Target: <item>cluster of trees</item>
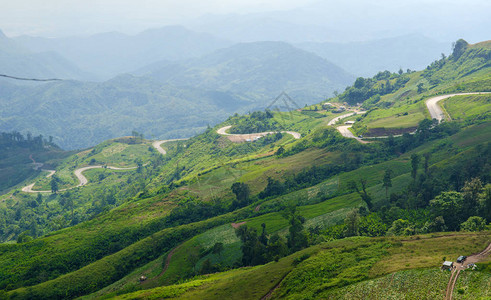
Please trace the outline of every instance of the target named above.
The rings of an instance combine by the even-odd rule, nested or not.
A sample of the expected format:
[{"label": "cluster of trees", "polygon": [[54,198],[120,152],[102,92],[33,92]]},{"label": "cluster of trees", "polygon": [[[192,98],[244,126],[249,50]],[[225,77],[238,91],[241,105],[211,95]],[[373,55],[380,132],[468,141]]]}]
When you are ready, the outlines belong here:
[{"label": "cluster of trees", "polygon": [[245,116],[241,116],[235,115],[228,119],[234,124],[229,131],[236,134],[242,134],[255,133],[267,131],[274,131],[278,130],[278,123],[273,120],[273,113],[269,110],[263,111],[255,111],[249,115]]},{"label": "cluster of trees", "polygon": [[338,96],[341,101],[346,102],[351,105],[354,105],[358,103],[362,103],[370,99],[370,104],[376,104],[380,100],[380,96],[392,93],[392,92],[401,88],[410,80],[409,76],[401,70],[397,73],[392,73],[388,71],[380,72],[372,78],[365,78],[361,77],[357,78],[353,86],[347,87],[345,91]]},{"label": "cluster of trees", "polygon": [[415,154],[411,155],[411,180],[405,190],[400,193],[393,193],[388,196],[388,192],[392,184],[391,177],[392,171],[388,168],[385,173],[382,185],[386,192],[386,199],[373,199],[366,189],[366,181],[360,180],[361,190],[354,181],[349,184],[353,191],[357,191],[366,205],[349,213],[344,223],[327,229],[323,234],[326,238],[333,239],[357,235],[373,236],[390,235],[410,235],[420,233],[463,230],[468,231],[474,231],[483,230],[487,223],[491,221],[491,184],[487,183],[491,178],[489,159],[491,155],[491,145],[488,143],[470,150],[458,161],[439,168],[428,166],[432,155],[428,152],[422,155]]},{"label": "cluster of trees", "polygon": [[51,135],[47,140],[41,135],[37,136],[33,136],[29,131],[25,137],[19,132],[14,131],[9,133],[5,132],[0,132],[0,149],[6,149],[19,147],[23,148],[38,149],[42,149],[47,146],[59,148],[53,143],[53,138]]},{"label": "cluster of trees", "polygon": [[[155,153],[149,164],[144,166],[140,164],[138,172],[116,173],[107,169],[102,169],[99,178],[105,186],[88,194],[86,189],[76,189],[60,192],[61,187],[64,183],[59,176],[53,175],[50,181],[50,188],[53,193],[49,195],[35,194],[27,194],[16,192],[14,197],[19,201],[7,200],[5,206],[0,209],[0,242],[15,240],[22,242],[27,241],[26,236],[33,238],[39,237],[52,231],[75,225],[107,212],[136,196],[141,197],[148,196],[146,187],[159,173],[162,155]],[[123,180],[114,182],[111,176],[105,181],[109,174],[123,178]],[[186,217],[192,220],[197,218],[189,213]],[[179,209],[174,213],[179,215]]]},{"label": "cluster of trees", "polygon": [[241,251],[242,249],[242,265],[249,266],[263,264],[272,260],[276,260],[289,254],[301,250],[309,245],[309,237],[307,232],[304,227],[305,219],[296,210],[294,205],[283,210],[283,217],[287,219],[290,225],[286,240],[276,233],[270,236],[266,233],[266,223],[261,223],[262,230],[259,236],[256,229],[243,225],[236,229],[236,234],[242,242]]}]

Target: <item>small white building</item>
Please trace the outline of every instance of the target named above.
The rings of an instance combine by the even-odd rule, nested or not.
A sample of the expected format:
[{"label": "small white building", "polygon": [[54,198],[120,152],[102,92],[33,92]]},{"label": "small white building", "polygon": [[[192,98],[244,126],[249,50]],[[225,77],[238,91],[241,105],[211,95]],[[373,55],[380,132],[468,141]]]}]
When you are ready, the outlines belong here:
[{"label": "small white building", "polygon": [[344,124],[348,125],[352,125],[356,122],[354,121],[347,121],[345,122],[344,123]]},{"label": "small white building", "polygon": [[444,261],[441,268],[443,269],[441,270],[449,270],[453,269],[453,262],[451,261]]}]

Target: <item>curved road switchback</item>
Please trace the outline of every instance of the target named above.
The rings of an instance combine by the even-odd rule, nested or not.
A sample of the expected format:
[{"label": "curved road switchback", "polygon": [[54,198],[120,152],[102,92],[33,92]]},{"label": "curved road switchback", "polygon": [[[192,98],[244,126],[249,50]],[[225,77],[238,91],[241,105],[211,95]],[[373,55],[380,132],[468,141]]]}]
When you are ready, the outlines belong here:
[{"label": "curved road switchback", "polygon": [[433,97],[426,100],[425,103],[430,114],[432,119],[436,119],[440,122],[445,119],[445,115],[442,109],[438,104],[439,101],[455,96],[466,95],[468,95],[491,94],[488,92],[471,92],[467,93],[457,93],[438,96]]},{"label": "curved road switchback", "polygon": [[[129,167],[125,168],[110,166],[106,166],[99,165],[95,166],[89,166],[80,168],[75,170],[74,173],[75,177],[77,178],[79,182],[76,186],[59,190],[60,192],[83,186],[87,184],[89,180],[82,173],[86,171],[92,169],[105,168],[113,170],[130,170],[137,169],[137,167]],[[157,151],[163,155],[166,155],[166,151],[160,146],[166,142],[182,140],[188,140],[186,139],[171,139],[169,140],[162,140],[153,142],[152,145]],[[33,190],[35,183],[29,185],[22,188],[22,191],[28,193],[51,193],[51,191],[45,190]],[[40,168],[44,164],[35,162],[31,154],[30,158],[33,162],[35,167]],[[48,178],[52,176],[57,172],[54,170],[42,170],[50,173],[45,177]]]},{"label": "curved road switchback", "polygon": [[[445,119],[445,115],[442,109],[438,104],[439,101],[455,96],[464,95],[471,95],[490,94],[490,92],[471,92],[467,93],[458,93],[443,95],[432,97],[426,100],[425,103],[430,114],[432,119],[436,119],[440,122]],[[369,143],[357,137],[348,129],[352,126],[350,125],[344,125],[342,126],[338,126],[337,129],[344,137],[357,139],[360,143]],[[331,120],[328,124],[332,126],[336,124],[339,120],[356,114],[362,114],[367,112],[365,111],[358,112],[354,112],[342,115]],[[370,137],[370,139],[388,138],[388,136],[379,136],[377,137]],[[401,136],[403,135],[394,135],[394,137]]]},{"label": "curved road switchback", "polygon": [[188,138],[184,138],[182,139],[176,139],[162,140],[153,142],[152,145],[157,151],[163,155],[166,155],[166,150],[161,147],[162,144],[167,142],[178,141],[188,140]]},{"label": "curved road switchback", "polygon": [[[233,134],[227,133],[227,130],[231,128],[233,126],[229,125],[218,129],[217,132],[219,134],[227,137],[230,141],[238,143],[239,142],[252,141],[260,137],[262,137],[270,134],[274,134],[278,132],[275,132],[270,131],[268,132],[255,133],[247,134]],[[301,134],[297,132],[289,131],[279,131],[279,132],[288,134],[292,135],[295,139],[299,139],[301,138]]]}]

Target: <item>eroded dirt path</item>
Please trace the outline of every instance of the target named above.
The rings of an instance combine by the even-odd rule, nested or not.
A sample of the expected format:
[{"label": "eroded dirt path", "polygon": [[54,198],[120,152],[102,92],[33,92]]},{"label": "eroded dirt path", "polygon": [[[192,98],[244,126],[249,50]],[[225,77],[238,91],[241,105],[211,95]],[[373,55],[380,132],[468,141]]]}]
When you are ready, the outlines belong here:
[{"label": "eroded dirt path", "polygon": [[[227,133],[227,130],[231,128],[233,126],[229,125],[218,129],[217,132],[219,134],[225,136],[231,141],[237,143],[249,141],[253,141],[258,138],[271,134],[274,134],[278,132],[275,132],[270,131],[268,132],[255,133],[247,134],[233,134]],[[301,134],[297,132],[289,131],[279,131],[279,132],[288,134],[292,135],[295,139],[299,139],[301,138]]]},{"label": "eroded dirt path", "polygon": [[468,257],[467,258],[463,264],[457,264],[456,262],[455,268],[452,272],[451,276],[447,285],[447,287],[445,295],[445,300],[451,300],[453,296],[453,291],[455,287],[460,272],[466,269],[468,264],[474,264],[481,261],[487,257],[491,252],[491,242],[484,250],[479,253],[472,255]]}]

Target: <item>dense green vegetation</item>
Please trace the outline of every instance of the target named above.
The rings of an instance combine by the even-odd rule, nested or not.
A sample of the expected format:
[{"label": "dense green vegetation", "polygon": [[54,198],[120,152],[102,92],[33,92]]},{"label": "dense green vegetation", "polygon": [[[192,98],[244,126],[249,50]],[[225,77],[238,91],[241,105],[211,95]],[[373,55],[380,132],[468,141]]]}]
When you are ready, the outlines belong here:
[{"label": "dense green vegetation", "polygon": [[[363,93],[356,102],[379,93],[380,99],[376,103],[364,102],[371,110],[357,122],[366,125],[385,119],[410,116],[402,123],[414,125],[415,132],[362,144],[355,140],[343,138],[335,128],[325,125],[336,115],[327,111],[253,112],[245,116],[234,115],[222,124],[188,140],[164,143],[167,155],[162,155],[140,136],[108,141],[58,162],[56,168],[60,188],[74,186],[73,170],[84,166],[112,165],[137,169],[121,171],[98,169],[87,171],[88,185],[48,196],[27,195],[14,189],[4,196],[10,199],[0,204],[2,238],[13,243],[0,245],[0,296],[13,299],[112,298],[128,299],[173,297],[199,299],[218,298],[260,298],[271,292],[271,296],[281,298],[327,298],[352,293],[355,299],[361,290],[375,296],[396,296],[408,293],[405,281],[411,280],[411,297],[440,295],[448,276],[434,271],[445,257],[452,259],[481,251],[490,243],[489,224],[491,217],[491,131],[486,96],[448,98],[446,109],[454,121],[440,123],[427,119],[423,100],[437,92],[453,89],[454,77],[445,77],[433,87],[417,85],[449,68],[473,66],[478,69],[460,78],[478,83],[488,78],[485,68],[471,52],[478,48],[458,42],[451,57],[443,59],[442,66],[430,75],[421,72],[379,73],[375,79],[360,79],[338,99]],[[453,294],[475,296],[488,294],[488,263],[474,273],[466,274]],[[227,125],[236,133],[289,130],[301,132],[301,140],[279,132],[251,142],[235,143],[217,133],[216,129]],[[39,174],[35,187],[48,188],[51,181]],[[420,284],[434,276],[435,286],[430,292]],[[416,88],[404,95],[408,87]]]},{"label": "dense green vegetation", "polygon": [[51,135],[47,140],[42,135],[34,136],[29,132],[25,137],[20,133],[15,131],[10,133],[4,132],[0,132],[0,194],[2,194],[10,188],[22,182],[31,176],[36,175],[40,170],[39,166],[35,166],[29,157],[35,156],[39,163],[49,160],[54,163],[53,159],[59,157],[63,157],[64,153],[53,143]]}]

